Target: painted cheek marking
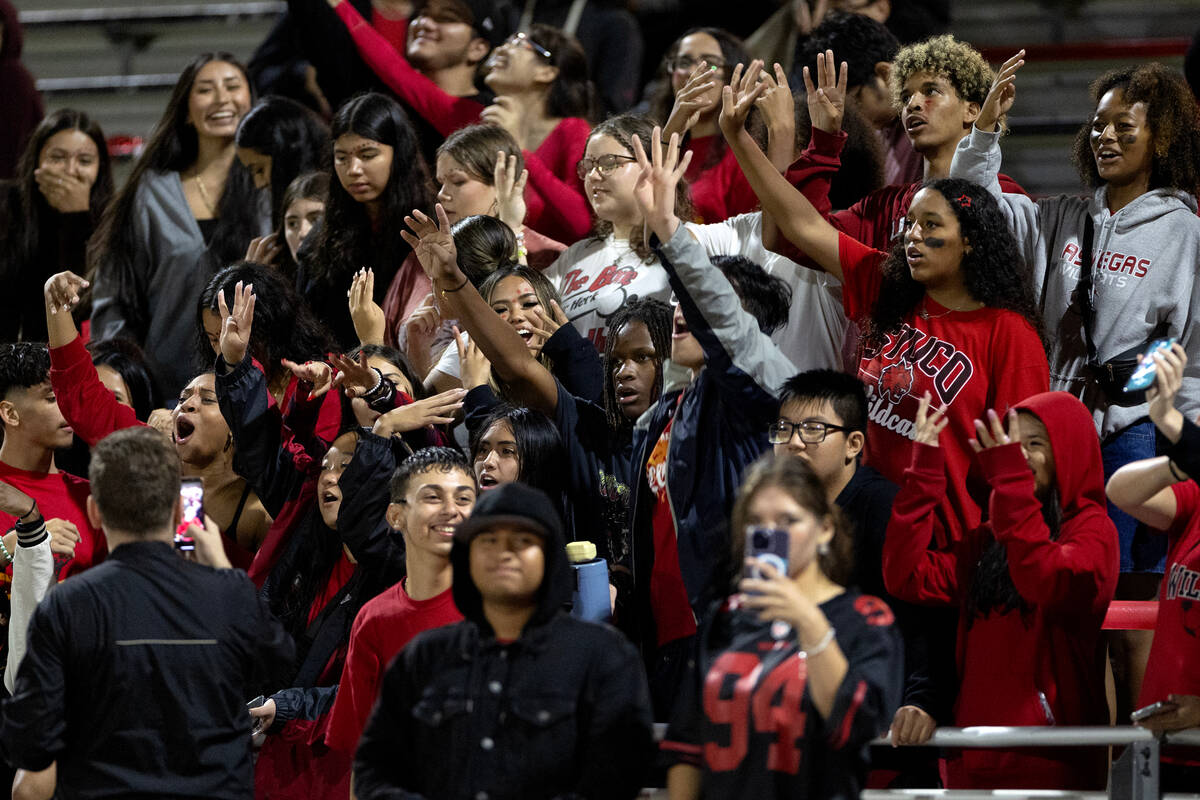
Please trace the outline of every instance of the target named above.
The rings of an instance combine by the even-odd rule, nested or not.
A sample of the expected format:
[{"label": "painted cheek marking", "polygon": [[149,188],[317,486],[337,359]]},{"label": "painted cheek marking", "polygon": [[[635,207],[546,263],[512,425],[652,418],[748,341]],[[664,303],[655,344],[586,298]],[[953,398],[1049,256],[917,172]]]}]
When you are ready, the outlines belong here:
[{"label": "painted cheek marking", "polygon": [[939,249],[945,246],[945,239],[936,237],[926,237],[921,241],[928,247],[932,249]]},{"label": "painted cheek marking", "polygon": [[1137,139],[1136,135],[1132,134],[1125,134],[1120,137],[1119,140],[1122,144],[1131,145],[1135,143]]}]

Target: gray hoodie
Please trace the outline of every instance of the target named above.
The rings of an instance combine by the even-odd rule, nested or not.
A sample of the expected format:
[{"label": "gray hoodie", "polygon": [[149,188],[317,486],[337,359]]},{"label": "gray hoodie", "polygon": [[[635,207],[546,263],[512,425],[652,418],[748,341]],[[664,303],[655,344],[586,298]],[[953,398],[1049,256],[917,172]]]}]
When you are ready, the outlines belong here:
[{"label": "gray hoodie", "polygon": [[1145,342],[1163,322],[1167,336],[1177,337],[1188,354],[1189,362],[1179,396],[1179,408],[1190,419],[1200,413],[1200,333],[1195,315],[1200,314],[1200,224],[1195,197],[1180,191],[1162,188],[1146,192],[1113,215],[1107,209],[1105,186],[1096,190],[1092,197],[1058,196],[1035,201],[1020,194],[1001,194],[997,177],[1001,161],[999,134],[975,130],[958,144],[950,175],[986,186],[999,201],[1023,255],[1032,268],[1035,290],[1043,316],[1052,389],[1070,392],[1090,408],[1102,439],[1146,417],[1147,404],[1129,407],[1110,406],[1097,385],[1086,375],[1086,352],[1079,315],[1068,310],[1079,276],[1080,253],[1086,215],[1091,215],[1095,227],[1093,253],[1096,316],[1092,334],[1101,363]]}]

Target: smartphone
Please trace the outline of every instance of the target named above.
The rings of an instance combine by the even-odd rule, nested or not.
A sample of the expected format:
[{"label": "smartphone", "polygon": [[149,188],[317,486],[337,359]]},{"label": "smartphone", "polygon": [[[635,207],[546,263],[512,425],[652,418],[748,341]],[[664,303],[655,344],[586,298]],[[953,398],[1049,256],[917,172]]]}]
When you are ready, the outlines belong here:
[{"label": "smartphone", "polygon": [[1170,349],[1177,341],[1175,337],[1161,339],[1152,343],[1124,387],[1125,393],[1143,391],[1153,385],[1156,374],[1156,366],[1153,357],[1158,352]]},{"label": "smartphone", "polygon": [[[246,704],[248,710],[258,708],[265,704],[266,700],[265,695],[260,695],[255,698]],[[261,719],[252,717],[252,728],[251,735],[254,736],[260,733],[263,729],[263,723]]]},{"label": "smartphone", "polygon": [[[788,572],[789,544],[789,534],[787,530],[763,527],[749,527],[746,532],[746,558],[768,563],[779,573],[786,576]],[[760,579],[764,577],[756,562],[745,566],[745,577]]]},{"label": "smartphone", "polygon": [[1136,723],[1161,713],[1172,711],[1177,708],[1177,704],[1167,701],[1159,701],[1152,704],[1145,706],[1134,711],[1130,715],[1131,721]]},{"label": "smartphone", "polygon": [[189,526],[193,523],[203,526],[204,522],[203,493],[203,481],[199,478],[182,478],[180,493],[183,510],[182,518],[175,536],[175,548],[182,551],[193,551],[195,547],[195,540],[191,537],[184,535]]}]

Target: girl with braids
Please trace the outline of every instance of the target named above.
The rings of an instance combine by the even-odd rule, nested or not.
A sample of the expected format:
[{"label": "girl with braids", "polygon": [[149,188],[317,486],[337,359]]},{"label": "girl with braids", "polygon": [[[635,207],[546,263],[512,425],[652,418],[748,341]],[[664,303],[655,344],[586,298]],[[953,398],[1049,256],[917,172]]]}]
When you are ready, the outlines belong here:
[{"label": "girl with braids", "polygon": [[[545,414],[557,427],[568,455],[569,472],[563,477],[573,501],[574,535],[596,543],[599,555],[609,561],[612,581],[618,587],[617,620],[628,623],[622,611],[632,589],[628,514],[634,421],[656,400],[663,384],[663,362],[670,350],[670,309],[662,302],[644,299],[631,301],[614,314],[608,334],[614,341],[602,365],[604,407],[573,395],[537,358],[524,338],[490,306],[469,281],[457,261],[457,252],[446,215],[438,205],[438,224],[416,211],[406,222],[418,235],[405,234],[432,280],[447,314],[452,314],[469,334],[497,376],[508,388],[509,400]],[[465,397],[468,409],[491,390],[480,385]]]},{"label": "girl with braids", "polygon": [[[81,274],[86,272],[86,245],[113,193],[113,178],[105,138],[99,124],[80,111],[63,109],[50,114],[34,130],[17,165],[17,176],[0,195],[0,276],[6,288],[0,300],[0,341],[41,341],[46,339],[45,321],[39,297],[44,283],[51,275],[67,270]],[[89,295],[73,312],[78,321],[86,320],[90,308]]]},{"label": "girl with braids", "polygon": [[738,93],[725,88],[721,123],[745,173],[783,234],[823,269],[842,281],[845,314],[863,329],[858,374],[866,386],[869,400],[868,446],[864,462],[898,485],[910,460],[917,399],[928,390],[939,407],[945,404],[951,430],[945,449],[947,487],[938,510],[937,544],[945,548],[980,523],[980,500],[987,492],[970,466],[970,451],[966,445],[974,420],[990,407],[1005,409],[1031,395],[1048,389],[1048,369],[1028,274],[996,200],[984,188],[955,178],[929,181],[914,196],[905,218],[905,234],[889,254],[873,249],[837,230],[773,166],[742,126],[747,112],[761,90],[761,85]]},{"label": "girl with braids", "polygon": [[[946,446],[952,438],[946,406],[937,407],[927,391],[916,408],[912,460],[894,504],[882,554],[886,587],[899,598],[924,605],[951,605],[959,608],[957,655],[960,684],[952,723],[957,726],[1106,725],[1105,652],[1100,630],[1118,578],[1118,544],[1115,527],[1107,516],[1099,446],[1090,413],[1079,400],[1064,392],[1040,393],[1018,403],[1005,415],[989,409],[986,420],[976,418],[969,444],[977,455],[979,472],[990,488],[989,521],[970,530],[952,547],[936,552],[927,547],[936,526],[936,511],[947,488]],[[1047,748],[1036,750],[962,750],[947,759],[947,789],[1040,788],[1062,790],[1098,790],[1106,785],[1108,758],[1097,748]]]},{"label": "girl with braids", "polygon": [[319,319],[327,322],[340,346],[350,348],[359,342],[345,300],[355,274],[364,267],[374,271],[373,300],[380,305],[393,280],[401,283],[402,306],[415,308],[430,290],[419,266],[405,259],[409,249],[399,235],[404,215],[415,207],[428,208],[433,195],[428,170],[420,154],[417,137],[402,108],[393,100],[376,92],[356,96],[337,111],[332,123],[333,152],[330,189],[322,225],[303,254],[296,285]]},{"label": "girl with braids", "polygon": [[244,68],[228,53],[206,53],[193,60],[180,74],[163,115],[124,186],[107,209],[89,245],[89,265],[95,272],[91,334],[97,340],[125,334],[142,346],[161,397],[175,397],[191,376],[191,305],[216,269],[241,258],[252,238],[268,232],[269,212],[248,171],[236,160],[235,132],[254,99]]},{"label": "girl with braids", "polygon": [[[595,216],[593,236],[570,246],[545,272],[561,295],[566,316],[581,334],[592,341],[598,352],[605,349],[606,319],[631,298],[652,298],[666,302],[671,293],[666,273],[649,246],[644,230],[644,220],[633,193],[638,174],[632,147],[633,136],[649,142],[653,126],[647,119],[630,114],[610,118],[596,127],[588,140],[586,153],[577,165]],[[676,207],[681,218],[690,219],[691,205],[686,180],[677,186]]]}]

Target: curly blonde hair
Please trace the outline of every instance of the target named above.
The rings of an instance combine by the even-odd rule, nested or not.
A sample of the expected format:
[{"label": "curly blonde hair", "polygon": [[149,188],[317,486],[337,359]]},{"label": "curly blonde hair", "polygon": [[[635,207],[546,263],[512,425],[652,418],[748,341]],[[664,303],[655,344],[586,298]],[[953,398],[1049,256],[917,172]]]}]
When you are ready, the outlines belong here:
[{"label": "curly blonde hair", "polygon": [[890,77],[890,86],[893,102],[898,108],[902,106],[902,93],[906,82],[915,73],[923,71],[946,78],[962,100],[977,103],[982,106],[989,92],[994,76],[993,71],[981,54],[970,45],[948,34],[933,37],[922,42],[902,48],[894,59]]}]

